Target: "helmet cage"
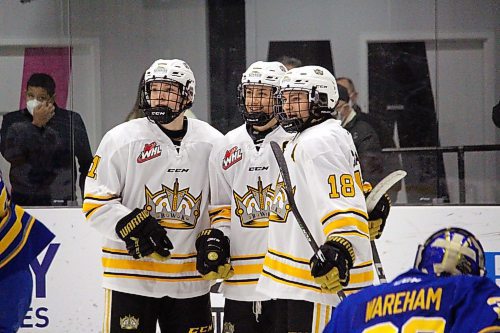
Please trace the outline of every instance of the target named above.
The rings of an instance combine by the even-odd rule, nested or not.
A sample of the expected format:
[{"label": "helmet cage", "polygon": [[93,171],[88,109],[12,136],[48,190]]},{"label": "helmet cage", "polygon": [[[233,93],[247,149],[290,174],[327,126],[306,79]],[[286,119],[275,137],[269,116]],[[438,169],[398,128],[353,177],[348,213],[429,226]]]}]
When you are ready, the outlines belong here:
[{"label": "helmet cage", "polygon": [[446,228],[438,231],[431,235],[424,244],[419,246],[414,265],[415,268],[425,273],[445,276],[456,275],[469,275],[484,276],[486,273],[485,267],[484,250],[482,246],[475,236],[466,230],[459,228]]},{"label": "helmet cage", "polygon": [[[145,83],[142,92],[141,101],[138,107],[142,109],[149,120],[162,124],[168,124],[177,118],[180,114],[188,109],[192,106],[192,90],[189,89],[190,81],[187,81],[187,85],[185,86],[175,80],[165,79],[154,79]],[[172,84],[178,87],[178,93],[166,90],[167,95],[167,99],[157,98],[156,103],[152,103],[153,101],[151,91],[152,83],[161,83],[160,91]],[[166,101],[175,102],[176,108],[172,108],[161,103]],[[154,104],[157,106],[151,106]]]},{"label": "helmet cage", "polygon": [[[293,133],[294,132],[301,132],[315,123],[320,120],[332,117],[336,112],[328,107],[328,98],[327,94],[318,91],[314,85],[311,89],[305,88],[281,88],[276,97],[277,102],[275,102],[274,111],[279,123],[285,131]],[[303,110],[299,105],[299,113],[301,116],[303,112],[308,112],[308,118],[300,117],[295,115],[293,116],[288,115],[284,110],[283,103],[298,103],[296,102],[283,102],[283,93],[292,91],[305,92],[308,94],[308,105],[307,110]],[[289,105],[286,109],[290,109]]]},{"label": "helmet cage", "polygon": [[[250,125],[261,126],[265,125],[275,118],[274,111],[274,105],[276,102],[275,96],[278,89],[274,85],[253,83],[249,82],[238,85],[237,92],[238,107],[246,123]],[[261,111],[250,110],[247,106],[246,99],[246,87],[251,86],[258,86],[267,87],[271,88],[272,95],[268,97],[257,97],[253,96],[251,101],[261,100],[255,104],[260,107]],[[264,100],[269,98],[268,104],[270,105],[270,111],[269,113],[265,111]]]}]

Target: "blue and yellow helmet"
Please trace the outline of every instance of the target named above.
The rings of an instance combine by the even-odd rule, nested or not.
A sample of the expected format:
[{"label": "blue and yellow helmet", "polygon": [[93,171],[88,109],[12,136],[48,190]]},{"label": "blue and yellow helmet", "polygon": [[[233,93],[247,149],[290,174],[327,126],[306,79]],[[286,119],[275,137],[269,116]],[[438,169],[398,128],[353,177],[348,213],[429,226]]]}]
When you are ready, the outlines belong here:
[{"label": "blue and yellow helmet", "polygon": [[420,245],[417,254],[414,265],[415,268],[425,273],[445,276],[456,275],[467,275],[484,276],[485,272],[484,251],[482,246],[475,236],[466,230],[459,228],[453,227],[439,230],[429,237],[426,241],[424,245]]}]

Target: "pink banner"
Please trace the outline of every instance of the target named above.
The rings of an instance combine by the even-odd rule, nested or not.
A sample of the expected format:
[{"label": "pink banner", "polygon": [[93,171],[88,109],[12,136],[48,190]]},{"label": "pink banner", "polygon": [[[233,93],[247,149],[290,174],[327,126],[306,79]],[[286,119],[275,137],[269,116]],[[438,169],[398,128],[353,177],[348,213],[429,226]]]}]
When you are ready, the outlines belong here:
[{"label": "pink banner", "polygon": [[69,89],[68,90],[71,71],[71,47],[39,47],[37,48],[26,48],[24,58],[23,74],[21,90],[20,104],[20,108],[24,108],[26,104],[26,84],[32,74],[37,73],[44,73],[52,76],[56,84],[56,88],[55,92],[56,96],[56,102],[60,108],[66,108]]}]

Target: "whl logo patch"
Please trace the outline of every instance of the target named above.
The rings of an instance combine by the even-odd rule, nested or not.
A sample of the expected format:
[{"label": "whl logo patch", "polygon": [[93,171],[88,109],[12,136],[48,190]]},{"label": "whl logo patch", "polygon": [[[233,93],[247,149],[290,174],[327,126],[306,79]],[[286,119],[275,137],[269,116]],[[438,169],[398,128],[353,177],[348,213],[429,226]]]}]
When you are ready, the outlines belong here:
[{"label": "whl logo patch", "polygon": [[242,156],[241,149],[236,146],[234,146],[234,147],[226,151],[225,155],[222,162],[222,166],[224,170],[226,170],[233,165],[242,159]]},{"label": "whl logo patch", "polygon": [[137,163],[142,163],[157,157],[161,155],[161,148],[156,142],[152,142],[148,144],[145,144],[143,150],[139,155],[137,158]]}]

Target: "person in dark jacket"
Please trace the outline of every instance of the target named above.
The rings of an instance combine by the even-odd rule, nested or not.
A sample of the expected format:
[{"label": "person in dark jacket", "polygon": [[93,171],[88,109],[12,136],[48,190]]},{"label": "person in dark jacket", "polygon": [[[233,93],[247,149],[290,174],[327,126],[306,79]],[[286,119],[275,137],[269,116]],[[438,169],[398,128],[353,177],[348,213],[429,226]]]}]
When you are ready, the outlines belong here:
[{"label": "person in dark jacket", "polygon": [[382,151],[378,135],[370,124],[363,120],[359,119],[357,112],[353,109],[349,103],[349,95],[346,88],[339,84],[338,86],[339,96],[339,101],[336,108],[337,112],[337,119],[341,121],[341,125],[350,132],[352,137],[359,157],[363,179],[369,182],[374,186],[384,177],[384,169]]},{"label": "person in dark jacket", "polygon": [[59,108],[55,102],[55,83],[52,77],[43,73],[36,73],[31,76],[27,83],[26,100],[26,108],[16,111],[7,113],[3,118],[1,130],[0,152],[10,164],[10,181],[12,188],[12,197],[15,202],[24,206],[43,206],[74,205],[77,199],[76,194],[76,186],[77,172],[75,156],[78,160],[79,170],[79,184],[82,191],[87,173],[92,161],[92,155],[86,129],[81,116],[75,112]]}]

